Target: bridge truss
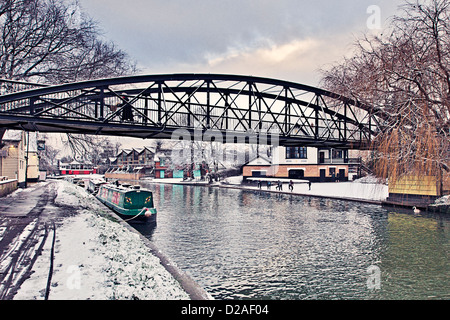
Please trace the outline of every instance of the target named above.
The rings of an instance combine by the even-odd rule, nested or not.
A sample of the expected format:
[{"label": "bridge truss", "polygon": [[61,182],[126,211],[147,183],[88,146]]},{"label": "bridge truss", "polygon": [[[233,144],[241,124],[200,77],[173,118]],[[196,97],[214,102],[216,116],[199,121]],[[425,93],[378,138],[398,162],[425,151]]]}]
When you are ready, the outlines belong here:
[{"label": "bridge truss", "polygon": [[43,132],[57,132],[135,137],[140,138],[170,139],[177,130],[182,129],[195,137],[195,133],[212,133],[235,136],[236,143],[243,136],[247,143],[255,136],[257,142],[271,144],[271,137],[276,135],[280,145],[296,145],[366,149],[380,128],[379,119],[370,107],[360,105],[354,101],[324,90],[296,83],[272,79],[247,76],[208,74],[169,74],[125,77],[79,82],[53,86],[32,85],[6,80],[0,81],[0,128],[12,128]]}]

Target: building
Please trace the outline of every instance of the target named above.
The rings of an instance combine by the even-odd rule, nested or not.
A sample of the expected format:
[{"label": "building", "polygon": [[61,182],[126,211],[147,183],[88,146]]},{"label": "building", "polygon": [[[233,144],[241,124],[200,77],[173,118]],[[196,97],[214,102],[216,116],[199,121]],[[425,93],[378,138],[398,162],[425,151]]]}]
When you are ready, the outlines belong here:
[{"label": "building", "polygon": [[153,148],[147,147],[142,148],[124,149],[119,152],[116,157],[111,164],[113,168],[128,168],[135,169],[137,168],[142,169],[149,168],[153,168],[154,164],[154,158],[155,152]]},{"label": "building", "polygon": [[154,148],[148,147],[141,148],[123,149],[117,154],[115,158],[110,160],[111,165],[105,174],[105,178],[111,179],[128,180],[138,180],[153,173],[155,163],[154,160],[155,153]]},{"label": "building", "polygon": [[244,178],[255,177],[273,177],[274,175],[272,171],[272,163],[271,159],[261,156],[260,156],[255,159],[252,160],[243,166],[243,174]]},{"label": "building", "polygon": [[73,161],[69,163],[60,163],[59,166],[59,171],[60,175],[80,175],[93,174],[97,173],[97,170],[92,164],[88,163],[82,163],[77,161]]},{"label": "building", "polygon": [[358,174],[359,159],[353,159],[349,158],[349,151],[345,149],[305,147],[301,146],[293,147],[283,147],[282,146],[274,148],[272,159],[260,156],[246,164],[243,168],[243,174],[244,178],[255,177],[269,177],[291,179],[301,179],[316,182],[345,181],[354,179]]},{"label": "building", "polygon": [[26,182],[35,182],[39,180],[39,157],[37,147],[37,133],[33,132],[26,132],[18,130],[7,130],[4,134],[1,141],[3,146],[0,150],[0,176],[9,179],[17,179],[19,187],[24,187]]},{"label": "building", "polygon": [[155,165],[154,170],[155,174],[155,178],[159,179],[168,178],[173,178],[173,171],[171,158],[172,152],[171,150],[159,150],[155,156],[154,159],[154,163]]}]

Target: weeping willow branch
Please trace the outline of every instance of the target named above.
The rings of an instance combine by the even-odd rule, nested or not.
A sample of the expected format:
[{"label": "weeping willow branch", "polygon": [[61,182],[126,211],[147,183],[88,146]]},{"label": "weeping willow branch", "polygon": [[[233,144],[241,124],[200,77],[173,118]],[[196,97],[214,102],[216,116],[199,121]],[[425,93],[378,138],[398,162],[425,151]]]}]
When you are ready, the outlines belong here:
[{"label": "weeping willow branch", "polygon": [[430,175],[435,176],[448,175],[450,165],[450,46],[450,2],[441,0],[407,2],[401,6],[402,12],[391,19],[390,26],[379,36],[366,35],[355,44],[356,52],[352,58],[345,58],[342,62],[323,72],[322,85],[329,90],[352,98],[382,112],[383,131],[373,140],[374,166],[375,172],[381,178],[395,179],[408,175]]}]

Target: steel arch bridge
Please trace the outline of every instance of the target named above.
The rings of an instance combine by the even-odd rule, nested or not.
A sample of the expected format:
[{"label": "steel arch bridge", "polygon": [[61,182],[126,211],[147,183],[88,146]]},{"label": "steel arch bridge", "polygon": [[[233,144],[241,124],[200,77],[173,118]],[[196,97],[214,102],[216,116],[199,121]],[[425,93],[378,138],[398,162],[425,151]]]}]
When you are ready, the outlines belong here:
[{"label": "steel arch bridge", "polygon": [[35,85],[21,82],[5,80],[0,80],[0,129],[10,128],[30,131],[104,135],[162,139],[170,139],[178,129],[182,129],[194,138],[196,133],[213,133],[234,136],[234,140],[224,142],[246,141],[272,144],[271,137],[277,135],[280,145],[294,145],[366,149],[379,130],[379,119],[370,107],[359,104],[352,100],[321,89],[287,81],[249,76],[214,74],[168,74],[123,77],[79,82],[53,86]]}]

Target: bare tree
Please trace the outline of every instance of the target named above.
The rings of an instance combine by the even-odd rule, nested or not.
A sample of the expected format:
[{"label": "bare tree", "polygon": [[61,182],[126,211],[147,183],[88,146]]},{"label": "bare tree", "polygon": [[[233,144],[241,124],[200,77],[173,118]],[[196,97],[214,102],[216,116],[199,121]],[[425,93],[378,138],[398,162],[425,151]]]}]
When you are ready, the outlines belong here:
[{"label": "bare tree", "polygon": [[356,54],[324,72],[323,85],[330,90],[352,98],[360,102],[373,107],[373,112],[377,113],[385,129],[374,141],[374,148],[377,152],[376,171],[380,176],[394,178],[404,175],[440,175],[443,169],[449,171],[449,157],[450,139],[449,134],[450,120],[450,3],[446,0],[430,0],[425,2],[421,1],[407,2],[400,7],[401,13],[393,18],[388,29],[378,36],[367,35],[356,42]]},{"label": "bare tree", "polygon": [[54,172],[58,171],[56,158],[60,151],[53,147],[47,144],[44,150],[39,152],[39,159],[40,157],[39,164],[40,170],[45,170],[48,172]]},{"label": "bare tree", "polygon": [[77,80],[84,80],[99,77],[127,74],[135,71],[135,64],[131,62],[126,53],[116,48],[114,44],[103,41],[97,24],[82,11],[77,0],[0,0],[0,76],[9,79],[24,80],[51,83],[59,83]]},{"label": "bare tree", "polygon": [[92,163],[95,167],[103,164],[108,165],[109,158],[115,157],[119,150],[121,144],[111,142],[107,137],[103,137],[88,135],[81,135],[67,134],[62,140],[63,144],[71,150],[72,154],[76,160]]},{"label": "bare tree", "polygon": [[[98,25],[87,15],[83,12],[77,0],[0,0],[0,77],[8,79],[22,80],[42,83],[57,84],[73,81],[124,75],[136,72],[136,66],[125,52],[119,49],[112,43],[103,40]],[[88,151],[96,148],[96,139],[83,135],[67,135],[67,144],[71,149],[76,158],[89,153]]]}]

